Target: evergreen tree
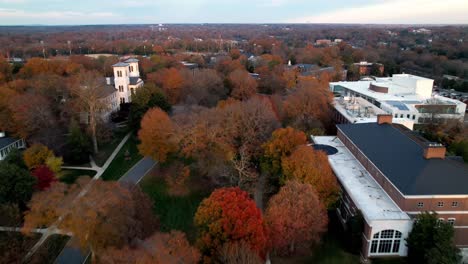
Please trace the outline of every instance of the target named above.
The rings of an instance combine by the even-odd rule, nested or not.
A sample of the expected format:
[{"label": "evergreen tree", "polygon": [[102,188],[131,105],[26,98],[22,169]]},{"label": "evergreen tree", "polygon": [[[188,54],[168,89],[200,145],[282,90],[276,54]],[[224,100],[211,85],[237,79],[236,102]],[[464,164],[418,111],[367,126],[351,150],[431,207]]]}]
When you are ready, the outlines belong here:
[{"label": "evergreen tree", "polygon": [[67,152],[65,156],[66,160],[72,163],[81,164],[87,162],[91,153],[91,149],[90,140],[88,136],[84,133],[82,131],[78,123],[73,119],[70,124],[69,130],[69,134],[67,140]]}]

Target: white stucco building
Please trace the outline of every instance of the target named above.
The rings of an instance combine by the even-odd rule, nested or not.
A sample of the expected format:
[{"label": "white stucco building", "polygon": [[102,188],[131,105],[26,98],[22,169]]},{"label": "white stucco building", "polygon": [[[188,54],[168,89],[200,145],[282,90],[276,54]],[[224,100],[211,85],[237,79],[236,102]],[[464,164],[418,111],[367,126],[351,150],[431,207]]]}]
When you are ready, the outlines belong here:
[{"label": "white stucco building", "polygon": [[114,77],[112,78],[107,78],[108,84],[113,84],[117,92],[117,96],[119,104],[127,103],[131,103],[131,96],[133,92],[140,87],[142,87],[144,83],[140,76],[138,60],[133,58],[131,58],[113,65]]},{"label": "white stucco building", "polygon": [[392,114],[395,119],[406,119],[416,124],[433,122],[434,120],[441,121],[451,119],[463,120],[467,105],[460,101],[432,94],[432,90],[434,80],[408,74],[395,74],[391,77],[377,78],[374,80],[365,80],[350,82],[334,82],[330,83],[330,90],[335,93],[348,98],[359,97],[364,99],[384,111],[385,113]]}]

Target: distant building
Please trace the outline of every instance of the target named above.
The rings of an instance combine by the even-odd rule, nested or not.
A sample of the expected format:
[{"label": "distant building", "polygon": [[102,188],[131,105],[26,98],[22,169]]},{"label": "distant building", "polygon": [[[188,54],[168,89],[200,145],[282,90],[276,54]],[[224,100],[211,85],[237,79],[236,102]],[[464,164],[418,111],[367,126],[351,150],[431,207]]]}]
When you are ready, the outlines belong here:
[{"label": "distant building", "polygon": [[196,69],[200,66],[196,63],[193,63],[185,61],[181,61],[180,63],[185,67],[189,69]]},{"label": "distant building", "polygon": [[[286,69],[291,70],[295,70],[299,74],[302,76],[310,76],[319,77],[322,73],[335,74],[337,70],[333,67],[321,67],[315,64],[297,64],[293,65],[289,62],[287,66],[286,65]],[[346,80],[347,72],[347,70],[343,69],[341,70],[340,71],[340,80]]]},{"label": "distant building", "polygon": [[414,135],[411,131],[400,125],[392,124],[392,115],[379,115],[376,123],[350,124],[337,125],[337,136],[318,136],[312,138],[316,149],[328,149],[328,160],[339,182],[342,192],[337,212],[345,228],[347,222],[360,212],[364,219],[364,230],[362,236],[362,248],[361,253],[364,258],[407,256],[406,239],[411,231],[414,217],[425,211],[436,211],[440,221],[445,221],[454,226],[455,234],[454,240],[457,247],[468,248],[468,166],[461,162],[445,158],[445,148],[438,144],[431,143]]},{"label": "distant building", "polygon": [[427,34],[431,34],[432,31],[428,29],[422,28],[418,29],[414,29],[413,28],[412,33]]},{"label": "distant building", "polygon": [[332,41],[328,39],[319,39],[315,41],[315,45],[320,46],[330,46],[332,43]]},{"label": "distant building", "polygon": [[14,149],[22,149],[26,147],[26,145],[24,139],[19,139],[8,137],[6,136],[5,132],[0,132],[0,161],[5,159],[10,152]]},{"label": "distant building", "polygon": [[364,76],[375,75],[372,70],[374,66],[379,76],[383,75],[384,69],[384,65],[379,63],[371,63],[366,61],[362,61],[358,63],[354,63],[353,65],[358,68],[358,71],[360,76]]},{"label": "distant building", "polygon": [[463,120],[466,108],[466,104],[457,100],[448,98],[441,96],[432,94],[433,84],[434,80],[422,77],[406,74],[394,74],[392,77],[380,78],[370,80],[350,82],[334,82],[330,83],[330,90],[338,96],[351,98],[356,97],[360,97],[374,105],[397,119],[406,119],[412,121],[416,124],[423,124],[437,122],[444,122],[447,120]]}]

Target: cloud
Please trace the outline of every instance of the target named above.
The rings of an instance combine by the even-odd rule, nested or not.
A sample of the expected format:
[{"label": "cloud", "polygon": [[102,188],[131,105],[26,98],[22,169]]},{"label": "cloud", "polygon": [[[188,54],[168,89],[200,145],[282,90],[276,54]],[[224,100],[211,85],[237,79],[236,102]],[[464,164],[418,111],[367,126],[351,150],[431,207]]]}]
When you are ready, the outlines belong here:
[{"label": "cloud", "polygon": [[368,5],[361,7],[351,7],[316,15],[290,19],[286,22],[295,23],[372,23],[413,24],[424,24],[428,23],[435,24],[463,24],[468,23],[468,1],[464,0],[446,0],[442,1],[438,0],[390,0]]},{"label": "cloud", "polygon": [[100,21],[103,19],[116,18],[116,14],[109,12],[90,12],[90,13],[71,11],[57,11],[37,12],[33,12],[17,9],[12,9],[0,8],[0,15],[1,21],[9,21],[5,23],[12,25],[16,23],[21,24],[17,21],[35,21],[31,24],[39,24],[43,23],[52,24],[74,24],[89,23],[95,21]]}]

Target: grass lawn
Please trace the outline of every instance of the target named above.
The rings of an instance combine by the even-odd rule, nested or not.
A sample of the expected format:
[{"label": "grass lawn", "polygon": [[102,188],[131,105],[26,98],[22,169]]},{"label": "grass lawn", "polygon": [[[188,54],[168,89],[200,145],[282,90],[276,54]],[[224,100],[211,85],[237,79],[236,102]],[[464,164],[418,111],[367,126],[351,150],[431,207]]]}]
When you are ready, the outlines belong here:
[{"label": "grass lawn", "polygon": [[[104,180],[117,180],[121,177],[134,165],[143,158],[139,153],[137,148],[138,140],[135,136],[131,136],[118,153],[114,159],[106,170],[101,177]],[[128,149],[130,159],[126,161],[125,153]]]},{"label": "grass lawn", "polygon": [[79,176],[86,176],[93,177],[96,173],[96,171],[90,170],[79,170],[65,169],[63,170],[62,171],[63,175],[61,176],[59,180],[62,182],[69,184],[73,184]]},{"label": "grass lawn", "polygon": [[30,235],[25,235],[19,232],[0,232],[0,263],[22,263],[22,259],[26,254],[34,245],[40,238],[41,234],[36,234],[34,233]]},{"label": "grass lawn", "polygon": [[140,184],[142,188],[152,199],[154,201],[155,213],[159,216],[161,225],[161,230],[165,232],[175,229],[185,232],[190,241],[194,241],[196,233],[193,223],[193,217],[201,201],[211,193],[207,191],[192,190],[192,193],[186,196],[177,197],[168,195],[166,183],[162,178],[154,174],[154,170],[152,173],[146,176]]},{"label": "grass lawn", "polygon": [[70,237],[62,235],[54,234],[49,237],[36,252],[27,263],[42,263],[46,264],[48,263],[52,264],[65,246],[68,241]]},{"label": "grass lawn", "polygon": [[122,140],[125,137],[126,133],[122,132],[115,132],[113,136],[111,141],[103,145],[99,145],[99,152],[93,156],[93,157],[95,161],[98,166],[103,166],[106,161],[118,145]]}]

